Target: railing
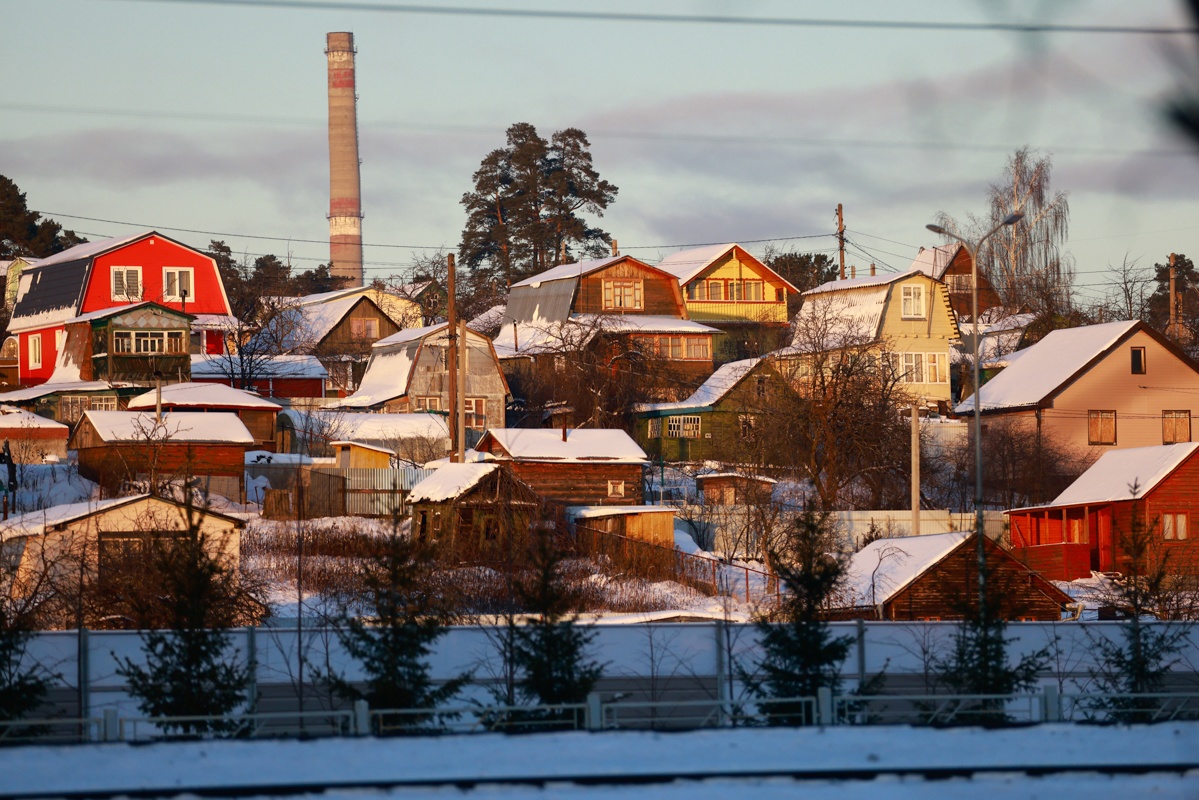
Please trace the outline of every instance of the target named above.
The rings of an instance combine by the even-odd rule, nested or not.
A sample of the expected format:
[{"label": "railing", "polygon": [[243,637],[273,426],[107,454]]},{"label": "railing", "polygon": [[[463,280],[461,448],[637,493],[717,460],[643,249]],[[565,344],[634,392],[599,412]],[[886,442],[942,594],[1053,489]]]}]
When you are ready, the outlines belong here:
[{"label": "railing", "polygon": [[584,703],[535,706],[473,705],[427,709],[370,709],[364,701],[356,701],[351,708],[297,713],[261,713],[218,716],[156,717],[119,717],[116,709],[106,709],[102,718],[68,719],[35,719],[0,722],[0,745],[11,744],[185,739],[448,734],[469,734],[491,732],[522,733],[580,730],[689,730],[726,727],[911,725],[946,726],[1059,723],[1100,724],[1140,722],[1199,721],[1199,692],[1140,694],[1063,694],[1051,685],[1042,691],[1009,695],[835,695],[823,688],[816,697],[778,698],[737,701],[722,699],[631,701],[618,697],[606,701],[596,692]]}]

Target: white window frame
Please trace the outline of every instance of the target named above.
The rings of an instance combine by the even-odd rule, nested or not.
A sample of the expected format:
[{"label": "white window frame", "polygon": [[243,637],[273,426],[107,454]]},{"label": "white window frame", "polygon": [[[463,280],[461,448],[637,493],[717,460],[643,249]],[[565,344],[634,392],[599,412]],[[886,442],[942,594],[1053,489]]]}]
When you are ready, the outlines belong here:
[{"label": "white window frame", "polygon": [[[141,301],[144,290],[144,283],[142,279],[142,268],[138,266],[115,266],[110,269],[111,300]],[[128,293],[128,274],[135,274],[137,282],[137,291],[134,295]],[[118,292],[117,281],[117,274],[121,274],[121,290]]]},{"label": "white window frame", "polygon": [[[180,286],[179,276],[185,273],[188,275],[188,292],[187,301],[195,301],[195,287],[194,268],[186,267],[166,267],[163,272],[163,301],[182,302],[183,298],[179,292]],[[176,292],[172,294],[169,290],[172,274],[174,278]]]},{"label": "white window frame", "polygon": [[922,320],[927,318],[927,312],[925,306],[925,287],[921,285],[903,285],[901,289],[901,315],[902,319]]},{"label": "white window frame", "polygon": [[901,369],[900,380],[904,383],[925,383],[924,364],[925,358],[925,354],[920,352],[906,352],[901,354]]},{"label": "white window frame", "polygon": [[651,439],[662,438],[662,420],[659,416],[658,418],[651,418],[647,420],[647,437]]},{"label": "white window frame", "polygon": [[625,497],[625,481],[621,480],[607,480],[607,496],[610,498]]},{"label": "white window frame", "polygon": [[949,382],[948,365],[948,357],[946,353],[926,353],[924,361],[926,382],[930,384],[945,384]]},{"label": "white window frame", "polygon": [[370,339],[374,340],[379,338],[379,320],[373,317],[369,318],[350,318],[351,338],[355,340],[363,340]]},{"label": "white window frame", "polygon": [[29,336],[27,347],[27,355],[30,369],[37,369],[43,366],[42,334],[38,333]]},{"label": "white window frame", "polygon": [[644,305],[644,288],[642,279],[604,279],[603,284],[603,309],[642,309]]},{"label": "white window frame", "polygon": [[667,438],[676,438],[698,439],[701,435],[702,419],[699,415],[675,415],[667,417]]}]

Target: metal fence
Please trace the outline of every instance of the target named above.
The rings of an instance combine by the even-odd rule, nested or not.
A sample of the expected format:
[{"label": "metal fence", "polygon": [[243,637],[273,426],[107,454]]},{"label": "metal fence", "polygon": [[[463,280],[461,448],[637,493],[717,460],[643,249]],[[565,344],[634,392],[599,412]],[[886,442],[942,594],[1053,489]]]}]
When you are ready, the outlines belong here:
[{"label": "metal fence", "polygon": [[1043,691],[1008,695],[947,695],[925,694],[875,695],[834,695],[825,688],[815,697],[775,698],[741,702],[719,699],[652,701],[627,701],[619,695],[606,700],[595,692],[584,703],[522,706],[477,704],[423,709],[372,709],[361,699],[347,709],[277,713],[250,713],[221,716],[121,717],[115,709],[106,709],[101,718],[0,721],[0,744],[117,741],[142,742],[166,739],[255,738],[334,736],[453,734],[579,730],[690,730],[727,727],[908,725],[923,726],[1005,726],[1051,723],[1103,724],[1199,721],[1199,693],[1171,694],[1069,694],[1047,686]]}]

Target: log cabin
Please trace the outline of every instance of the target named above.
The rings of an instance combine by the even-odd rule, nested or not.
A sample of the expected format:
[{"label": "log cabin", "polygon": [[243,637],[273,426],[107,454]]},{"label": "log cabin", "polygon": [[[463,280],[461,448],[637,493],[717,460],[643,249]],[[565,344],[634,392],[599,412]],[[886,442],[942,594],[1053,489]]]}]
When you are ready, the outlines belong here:
[{"label": "log cabin", "polygon": [[253,449],[276,452],[276,418],[282,406],[253,393],[231,388],[222,384],[185,382],[163,386],[160,391],[150,391],[130,399],[126,408],[131,411],[152,411],[160,404],[163,411],[182,411],[212,413],[231,413],[237,416],[254,438]]}]

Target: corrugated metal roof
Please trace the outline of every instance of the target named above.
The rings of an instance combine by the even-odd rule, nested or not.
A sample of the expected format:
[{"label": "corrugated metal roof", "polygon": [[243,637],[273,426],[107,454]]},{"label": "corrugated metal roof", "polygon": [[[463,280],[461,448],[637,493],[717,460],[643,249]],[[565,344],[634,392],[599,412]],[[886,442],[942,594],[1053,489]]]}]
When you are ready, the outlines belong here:
[{"label": "corrugated metal roof", "polygon": [[24,270],[21,275],[17,297],[9,329],[15,331],[60,323],[75,316],[80,305],[91,261],[88,257],[71,261],[59,262],[49,265],[41,264]]},{"label": "corrugated metal roof", "polygon": [[569,317],[578,282],[577,276],[540,283],[536,286],[520,284],[513,285],[509,297],[508,306],[504,322],[562,321]]}]

